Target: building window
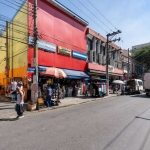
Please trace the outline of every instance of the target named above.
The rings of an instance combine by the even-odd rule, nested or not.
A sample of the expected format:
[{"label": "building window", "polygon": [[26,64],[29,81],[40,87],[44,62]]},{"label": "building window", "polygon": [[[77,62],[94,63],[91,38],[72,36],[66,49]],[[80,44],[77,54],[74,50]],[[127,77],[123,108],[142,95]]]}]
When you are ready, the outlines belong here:
[{"label": "building window", "polygon": [[106,50],[104,46],[103,47],[103,53],[102,51],[103,55],[104,57],[105,55],[105,50]]},{"label": "building window", "polygon": [[88,46],[88,50],[92,50],[93,48],[92,44],[93,44],[92,40],[91,39],[87,39]]},{"label": "building window", "polygon": [[113,52],[113,59],[115,59],[115,52]]},{"label": "building window", "polygon": [[95,51],[93,51],[93,60],[95,63]]}]

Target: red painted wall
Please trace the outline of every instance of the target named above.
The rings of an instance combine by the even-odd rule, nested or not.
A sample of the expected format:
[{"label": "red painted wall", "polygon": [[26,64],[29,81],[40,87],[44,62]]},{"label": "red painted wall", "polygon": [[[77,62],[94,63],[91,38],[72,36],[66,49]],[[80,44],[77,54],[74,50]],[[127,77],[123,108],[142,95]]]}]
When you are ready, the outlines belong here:
[{"label": "red painted wall", "polygon": [[[60,46],[68,48],[72,50],[76,50],[80,52],[86,53],[86,33],[85,35],[86,30],[86,26],[80,23],[63,12],[59,10],[44,0],[40,0],[39,2],[38,0],[38,5],[39,9],[37,14],[38,18],[37,25],[38,23],[38,31],[41,36],[41,39],[55,44],[58,46]],[[86,70],[86,65],[87,67],[86,61],[81,60],[66,56],[60,55],[56,53],[50,53],[39,50],[39,65],[47,66],[51,66],[76,70]],[[29,47],[28,60],[29,64],[31,63],[31,59],[33,56],[33,49]],[[33,26],[33,20],[29,14],[28,23],[30,28],[31,27]],[[30,36],[31,35],[33,35],[32,28],[31,30],[29,29]],[[34,3],[33,2],[33,0],[29,0],[29,2]],[[31,4],[29,3],[29,9]]]}]

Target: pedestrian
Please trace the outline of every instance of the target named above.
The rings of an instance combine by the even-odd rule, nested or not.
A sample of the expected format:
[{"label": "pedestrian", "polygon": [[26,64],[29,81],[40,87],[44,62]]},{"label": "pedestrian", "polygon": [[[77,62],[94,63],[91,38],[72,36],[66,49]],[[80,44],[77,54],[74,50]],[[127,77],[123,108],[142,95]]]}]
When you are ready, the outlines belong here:
[{"label": "pedestrian", "polygon": [[64,99],[66,92],[64,84],[62,87],[62,98]]},{"label": "pedestrian", "polygon": [[52,89],[50,85],[48,83],[47,87],[48,85],[46,92],[46,101],[47,107],[51,107],[51,101],[52,93]]},{"label": "pedestrian", "polygon": [[86,86],[85,93],[85,97],[88,97],[88,83],[84,86]]},{"label": "pedestrian", "polygon": [[19,118],[23,118],[25,116],[23,114],[24,110],[23,106],[24,102],[24,91],[20,89],[22,88],[18,87],[16,88],[17,94],[17,100],[15,109],[17,113],[18,117],[17,115],[18,120]]}]

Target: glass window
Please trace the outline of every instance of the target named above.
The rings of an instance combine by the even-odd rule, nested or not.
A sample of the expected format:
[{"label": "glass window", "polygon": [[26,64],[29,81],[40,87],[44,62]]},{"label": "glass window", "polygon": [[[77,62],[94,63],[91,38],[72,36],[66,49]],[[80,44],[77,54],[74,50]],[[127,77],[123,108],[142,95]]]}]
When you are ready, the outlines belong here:
[{"label": "glass window", "polygon": [[140,81],[138,81],[138,84],[141,86],[144,84]]}]

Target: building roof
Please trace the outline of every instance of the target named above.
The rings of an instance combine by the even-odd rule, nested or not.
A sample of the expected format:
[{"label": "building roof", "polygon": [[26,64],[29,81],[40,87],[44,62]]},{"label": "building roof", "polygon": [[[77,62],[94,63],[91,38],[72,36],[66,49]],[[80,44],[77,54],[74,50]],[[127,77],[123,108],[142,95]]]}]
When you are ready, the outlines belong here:
[{"label": "building roof", "polygon": [[150,42],[148,43],[147,43],[136,45],[132,46],[132,50],[137,49],[139,49],[146,46],[150,46]]},{"label": "building roof", "polygon": [[128,50],[121,50],[123,56],[128,57]]},{"label": "building roof", "polygon": [[81,23],[86,26],[89,24],[89,23],[78,15],[76,14],[68,8],[56,0],[45,0],[47,1],[52,4],[52,5],[56,7],[62,11],[67,14]]},{"label": "building roof", "polygon": [[[89,28],[87,28],[87,34],[90,34],[99,39],[105,43],[107,42],[107,39],[95,31]],[[110,45],[117,50],[118,49],[120,49],[120,47],[113,43],[108,44]]]}]

